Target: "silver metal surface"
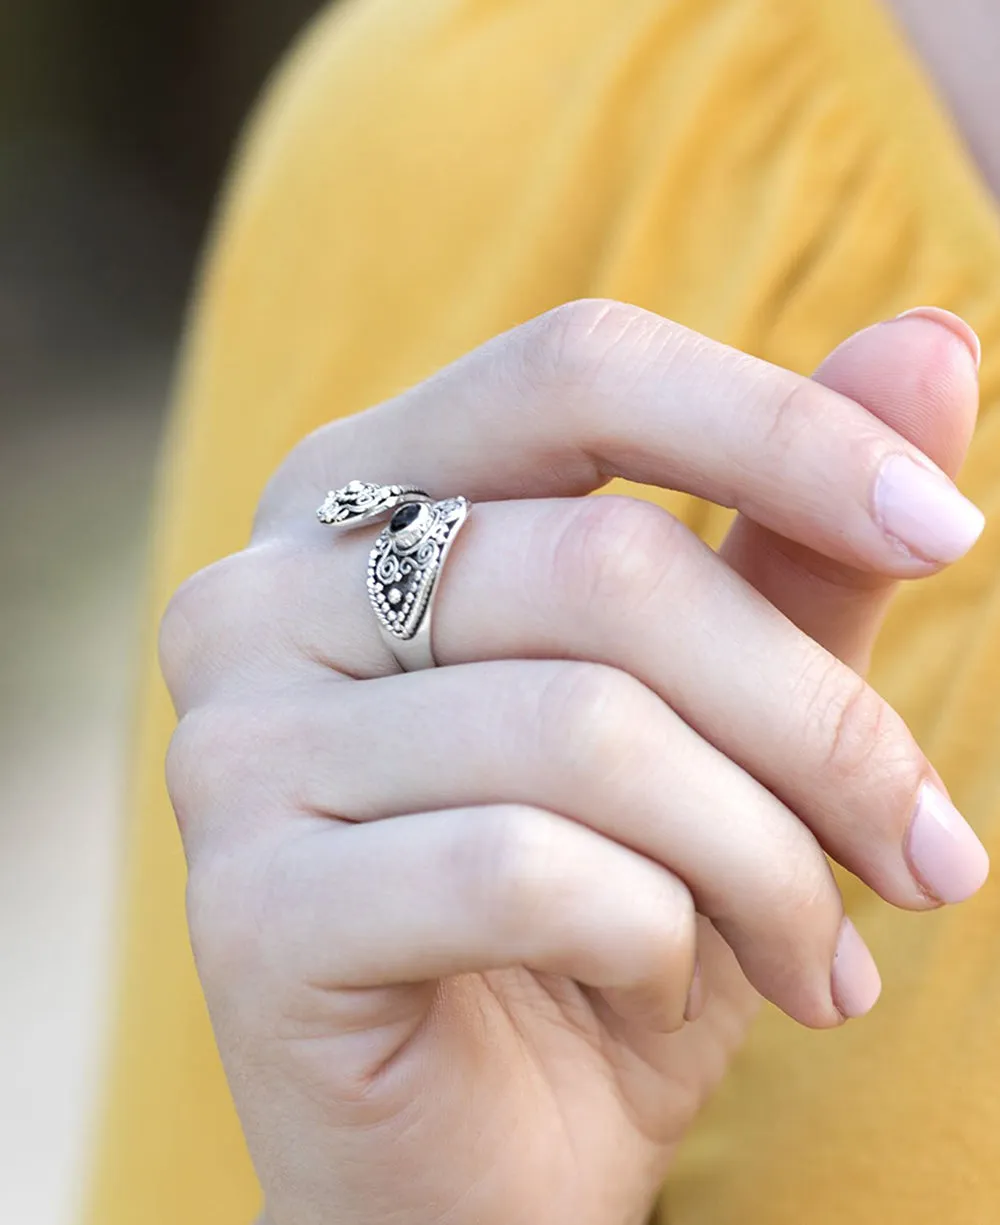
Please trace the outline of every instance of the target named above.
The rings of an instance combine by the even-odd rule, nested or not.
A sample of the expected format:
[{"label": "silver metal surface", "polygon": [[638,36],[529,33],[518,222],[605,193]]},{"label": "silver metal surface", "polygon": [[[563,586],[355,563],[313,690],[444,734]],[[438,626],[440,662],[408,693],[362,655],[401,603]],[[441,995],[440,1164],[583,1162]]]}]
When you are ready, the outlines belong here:
[{"label": "silver metal surface", "polygon": [[371,520],[392,510],[392,519],[381,531],[370,551],[367,578],[368,595],[384,641],[404,670],[412,671],[435,666],[431,643],[431,619],[438,578],[448,552],[472,505],[461,495],[437,501],[414,485],[377,486],[354,480],[341,489],[332,491],[317,512],[321,521],[334,526],[347,526]]},{"label": "silver metal surface", "polygon": [[430,495],[415,485],[381,485],[352,479],[346,486],[330,491],[316,513],[322,523],[333,526],[349,526],[369,520],[396,508],[402,501],[432,501]]}]

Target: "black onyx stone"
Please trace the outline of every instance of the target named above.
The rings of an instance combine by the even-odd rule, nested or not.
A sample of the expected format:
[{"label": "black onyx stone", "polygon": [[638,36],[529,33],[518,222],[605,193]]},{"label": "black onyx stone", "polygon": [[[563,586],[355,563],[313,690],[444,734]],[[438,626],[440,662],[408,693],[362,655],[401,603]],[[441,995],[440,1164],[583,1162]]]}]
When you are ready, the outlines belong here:
[{"label": "black onyx stone", "polygon": [[391,518],[389,525],[391,531],[400,532],[412,523],[418,516],[420,512],[420,506],[416,503],[407,503],[397,508]]}]

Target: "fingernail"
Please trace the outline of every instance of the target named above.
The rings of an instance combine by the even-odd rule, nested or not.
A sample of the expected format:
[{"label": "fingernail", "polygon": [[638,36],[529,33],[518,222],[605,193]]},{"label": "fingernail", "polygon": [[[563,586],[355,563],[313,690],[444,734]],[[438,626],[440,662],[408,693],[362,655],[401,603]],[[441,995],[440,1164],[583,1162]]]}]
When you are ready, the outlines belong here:
[{"label": "fingernail", "polygon": [[696,961],[684,1014],[686,1021],[694,1021],[700,1016],[704,1005],[704,991],[700,959]]},{"label": "fingernail", "polygon": [[872,955],[851,921],[845,917],[842,922],[833,961],[831,980],[831,988],[834,1002],[839,1012],[847,1019],[857,1018],[869,1012],[876,1002],[881,992],[881,977]]},{"label": "fingernail", "polygon": [[966,553],[979,537],[985,525],[985,517],[975,505],[963,496],[946,476],[913,460],[904,454],[892,454],[883,461],[874,485],[874,516],[882,531],[895,542],[903,545],[908,552],[930,562],[947,563],[955,561]]},{"label": "fingernail", "polygon": [[954,313],[939,307],[931,306],[919,306],[903,312],[895,317],[894,321],[912,317],[922,317],[945,327],[958,337],[967,346],[978,372],[981,364],[981,343],[977,334],[966,321]]},{"label": "fingernail", "polygon": [[972,829],[945,795],[930,782],[925,782],[920,789],[905,848],[912,872],[925,889],[941,902],[954,904],[963,901],[978,891],[985,881],[989,871],[988,853]]}]

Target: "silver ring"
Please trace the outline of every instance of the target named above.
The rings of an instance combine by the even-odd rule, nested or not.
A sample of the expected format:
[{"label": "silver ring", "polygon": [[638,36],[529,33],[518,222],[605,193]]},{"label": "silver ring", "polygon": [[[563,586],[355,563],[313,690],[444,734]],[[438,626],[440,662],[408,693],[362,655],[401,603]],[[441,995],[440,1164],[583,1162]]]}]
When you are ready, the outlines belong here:
[{"label": "silver ring", "polygon": [[404,670],[413,671],[436,666],[431,645],[431,616],[439,575],[447,554],[472,505],[461,495],[437,501],[416,485],[379,485],[353,480],[340,489],[330,491],[316,513],[321,522],[333,526],[351,526],[374,519],[392,510],[392,516],[377,538],[369,554],[367,589],[382,638]]}]

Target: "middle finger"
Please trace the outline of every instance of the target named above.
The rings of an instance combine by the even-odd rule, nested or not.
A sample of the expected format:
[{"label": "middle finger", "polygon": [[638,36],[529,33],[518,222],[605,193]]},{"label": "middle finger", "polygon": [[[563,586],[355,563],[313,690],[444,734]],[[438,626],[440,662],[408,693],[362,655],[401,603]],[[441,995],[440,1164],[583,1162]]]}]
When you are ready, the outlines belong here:
[{"label": "middle finger", "polygon": [[894,904],[912,908],[962,900],[980,888],[987,870],[987,855],[973,832],[931,780],[934,774],[903,719],[853,670],[797,628],[683,524],[657,506],[631,498],[598,498],[489,504],[473,525],[443,582],[434,625],[434,656],[442,665],[491,658],[535,656],[577,658],[612,664],[645,682],[706,739],[759,780],[803,818],[828,853]]}]

